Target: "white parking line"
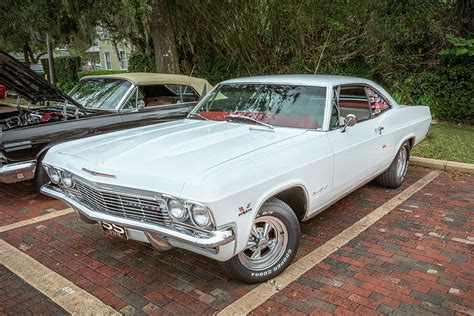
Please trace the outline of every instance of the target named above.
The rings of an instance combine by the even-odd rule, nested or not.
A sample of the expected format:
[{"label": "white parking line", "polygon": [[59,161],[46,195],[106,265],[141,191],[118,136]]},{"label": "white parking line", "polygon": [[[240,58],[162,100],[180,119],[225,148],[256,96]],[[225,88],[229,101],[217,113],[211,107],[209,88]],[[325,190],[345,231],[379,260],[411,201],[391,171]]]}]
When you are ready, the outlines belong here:
[{"label": "white parking line", "polygon": [[343,246],[348,242],[357,236],[410,197],[437,177],[441,173],[438,171],[433,171],[394,197],[324,244],[303,257],[288,267],[281,275],[266,283],[261,284],[222,310],[218,315],[240,315],[247,314],[262,304],[275,294],[287,286]]},{"label": "white parking line", "polygon": [[119,315],[121,314],[95,297],[74,284],[57,273],[51,270],[37,261],[3,240],[0,240],[0,263],[7,267],[8,269],[45,295],[72,315]]},{"label": "white parking line", "polygon": [[74,212],[75,211],[71,208],[67,208],[59,211],[55,211],[44,215],[42,215],[29,219],[18,222],[0,227],[0,233],[3,232],[17,228],[29,225],[61,216]]}]

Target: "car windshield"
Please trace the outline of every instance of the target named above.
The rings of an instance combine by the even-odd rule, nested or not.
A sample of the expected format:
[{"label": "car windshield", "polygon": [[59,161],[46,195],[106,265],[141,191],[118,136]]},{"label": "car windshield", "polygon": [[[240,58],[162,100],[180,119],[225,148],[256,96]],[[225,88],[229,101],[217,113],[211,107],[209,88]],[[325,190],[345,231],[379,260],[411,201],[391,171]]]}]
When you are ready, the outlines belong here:
[{"label": "car windshield", "polygon": [[72,98],[80,104],[89,109],[110,110],[116,109],[122,99],[132,84],[129,81],[121,79],[95,78],[93,79],[86,79],[81,81],[69,94]]},{"label": "car windshield", "polygon": [[326,94],[326,87],[261,84],[223,84],[216,87],[192,112],[188,118],[195,119],[222,120],[230,120],[242,123],[254,124],[253,119],[273,126],[292,127],[311,129],[319,129],[323,123]]}]

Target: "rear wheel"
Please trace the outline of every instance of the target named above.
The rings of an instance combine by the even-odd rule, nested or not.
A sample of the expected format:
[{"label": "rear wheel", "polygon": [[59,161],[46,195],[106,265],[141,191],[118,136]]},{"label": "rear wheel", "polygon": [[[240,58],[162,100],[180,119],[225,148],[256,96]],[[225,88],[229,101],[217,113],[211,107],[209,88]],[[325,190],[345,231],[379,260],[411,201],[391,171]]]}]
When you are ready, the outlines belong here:
[{"label": "rear wheel", "polygon": [[380,185],[390,188],[398,188],[403,182],[406,176],[408,165],[410,150],[410,146],[408,142],[405,142],[401,147],[398,152],[394,160],[386,171],[378,177],[376,178],[376,182]]},{"label": "rear wheel", "polygon": [[254,221],[246,249],[241,252],[222,264],[227,273],[233,278],[246,283],[256,283],[263,282],[275,277],[286,269],[293,259],[298,248],[300,235],[300,228],[298,220],[294,212],[287,204],[276,198],[272,198],[263,204]]}]

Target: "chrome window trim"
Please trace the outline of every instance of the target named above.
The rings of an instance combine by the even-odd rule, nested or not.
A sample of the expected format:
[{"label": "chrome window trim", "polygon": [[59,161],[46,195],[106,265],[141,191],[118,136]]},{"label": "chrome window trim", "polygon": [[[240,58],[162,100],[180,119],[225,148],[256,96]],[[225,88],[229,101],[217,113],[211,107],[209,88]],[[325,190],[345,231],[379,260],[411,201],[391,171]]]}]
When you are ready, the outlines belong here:
[{"label": "chrome window trim", "polygon": [[128,100],[130,96],[133,91],[137,86],[130,81],[128,80],[124,80],[131,83],[131,86],[124,95],[120,101],[115,109],[115,111],[120,112],[125,104]]}]

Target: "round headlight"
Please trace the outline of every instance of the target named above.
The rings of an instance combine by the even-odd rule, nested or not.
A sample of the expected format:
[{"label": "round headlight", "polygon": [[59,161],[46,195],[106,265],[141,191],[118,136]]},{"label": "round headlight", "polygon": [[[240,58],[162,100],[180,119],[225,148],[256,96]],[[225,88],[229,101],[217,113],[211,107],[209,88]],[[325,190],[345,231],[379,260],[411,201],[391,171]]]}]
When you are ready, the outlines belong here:
[{"label": "round headlight", "polygon": [[65,172],[64,172],[62,176],[62,184],[67,188],[72,188],[74,184],[71,173]]},{"label": "round headlight", "polygon": [[49,174],[51,181],[55,184],[59,184],[61,182],[61,178],[60,174],[58,170],[54,168],[49,168]]},{"label": "round headlight", "polygon": [[173,199],[169,199],[167,204],[169,213],[173,220],[180,221],[180,222],[185,221],[188,217],[188,211],[186,207],[181,203],[177,200]]},{"label": "round headlight", "polygon": [[198,205],[194,205],[192,208],[192,215],[194,223],[199,226],[205,228],[209,227],[212,223],[211,216],[208,209],[202,206]]}]

